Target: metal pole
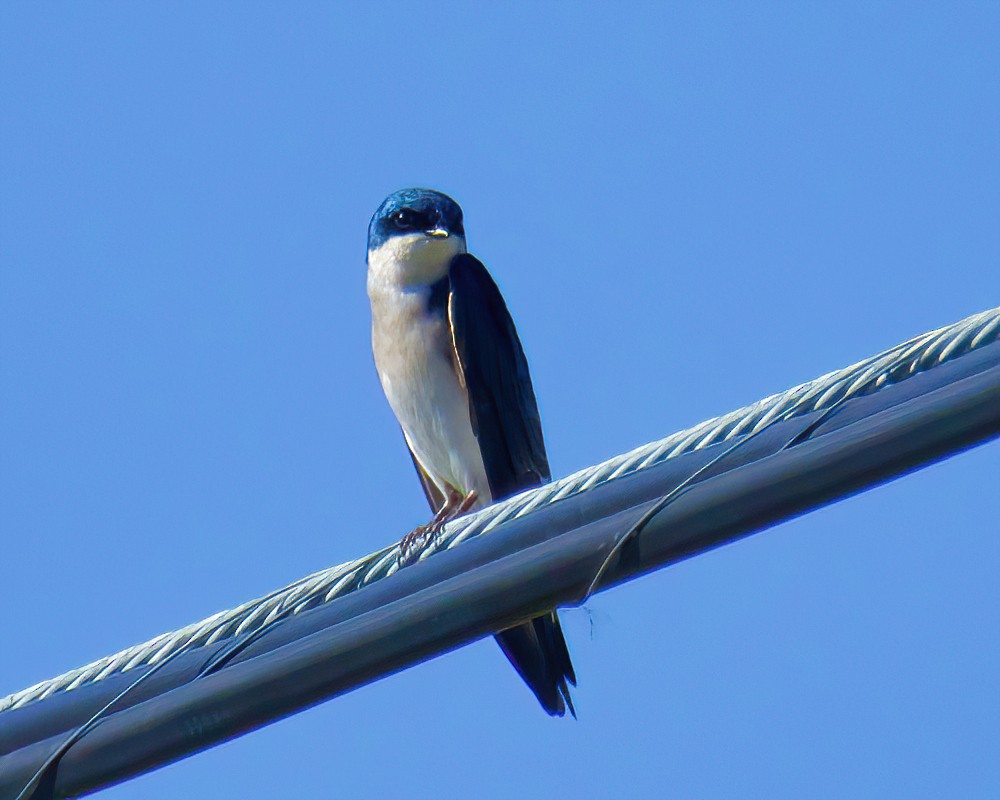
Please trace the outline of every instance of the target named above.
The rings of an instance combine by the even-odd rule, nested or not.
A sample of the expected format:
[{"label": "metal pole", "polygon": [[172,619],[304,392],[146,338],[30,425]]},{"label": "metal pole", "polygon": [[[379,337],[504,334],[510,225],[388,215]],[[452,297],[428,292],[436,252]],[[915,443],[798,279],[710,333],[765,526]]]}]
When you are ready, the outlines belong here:
[{"label": "metal pole", "polygon": [[[931,338],[924,345],[940,352],[904,375],[899,364],[872,372],[849,391],[794,414],[776,416],[743,432],[718,434],[718,440],[600,483],[497,524],[491,531],[331,600],[223,640],[177,650],[174,659],[68,750],[50,777],[56,797],[90,792],[193,753],[551,608],[582,602],[596,576],[597,591],[704,551],[930,463],[1000,434],[1000,311],[996,313],[961,355],[947,354],[951,343]],[[71,730],[150,666],[51,694],[0,714],[0,797],[14,797]],[[229,648],[231,655],[220,668],[194,679],[203,667]],[[660,508],[638,533],[623,542],[623,537],[654,507]],[[664,505],[659,500],[693,476],[698,477]],[[510,505],[531,507],[531,495]],[[809,398],[808,385],[792,391]]]}]

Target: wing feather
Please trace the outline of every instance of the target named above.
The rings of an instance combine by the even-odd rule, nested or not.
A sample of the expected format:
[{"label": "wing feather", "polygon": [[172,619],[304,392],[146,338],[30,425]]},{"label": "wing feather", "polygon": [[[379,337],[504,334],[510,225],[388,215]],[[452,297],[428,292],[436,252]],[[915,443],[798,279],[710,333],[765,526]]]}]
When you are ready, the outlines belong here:
[{"label": "wing feather", "polygon": [[494,501],[549,480],[550,476],[536,400],[525,355],[515,327],[502,296],[483,264],[470,254],[459,254],[451,262],[448,313],[456,356],[468,392],[472,424],[479,443]]},{"label": "wing feather", "polygon": [[[460,376],[468,390],[471,422],[480,447],[494,502],[551,479],[537,405],[522,344],[502,296],[483,264],[469,254],[456,255],[450,266],[449,320]],[[548,713],[560,717],[568,710],[575,717],[568,683],[575,685],[575,676],[558,618],[554,611],[495,634],[500,647]]]}]

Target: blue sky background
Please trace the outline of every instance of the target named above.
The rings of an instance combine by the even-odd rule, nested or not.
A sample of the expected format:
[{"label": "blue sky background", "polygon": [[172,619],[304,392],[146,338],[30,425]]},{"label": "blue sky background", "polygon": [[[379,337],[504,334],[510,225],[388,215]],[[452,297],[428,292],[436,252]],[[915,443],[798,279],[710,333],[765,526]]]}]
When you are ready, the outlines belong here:
[{"label": "blue sky background", "polygon": [[[3,550],[0,691],[3,695],[387,544],[427,516],[424,500],[371,363],[364,258],[368,217],[386,193],[409,184],[443,188],[464,205],[470,246],[494,272],[517,321],[531,362],[554,474],[560,476],[1000,303],[1000,6],[994,3],[684,4],[219,4],[7,3],[0,12],[0,522]],[[108,800],[175,798],[365,797],[995,797],[1000,795],[1000,560],[1000,449],[993,443],[889,485],[599,596],[564,619],[579,678],[578,722],[545,717],[491,640],[478,643],[106,792]]]}]

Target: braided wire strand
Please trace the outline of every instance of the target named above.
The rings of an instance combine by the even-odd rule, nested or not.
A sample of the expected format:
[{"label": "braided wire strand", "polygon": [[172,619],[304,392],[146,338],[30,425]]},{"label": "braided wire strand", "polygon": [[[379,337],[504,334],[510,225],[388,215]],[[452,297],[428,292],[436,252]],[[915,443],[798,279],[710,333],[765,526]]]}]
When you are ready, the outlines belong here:
[{"label": "braided wire strand", "polygon": [[[772,422],[827,409],[845,399],[872,393],[1000,340],[1000,308],[995,308],[942,328],[917,336],[884,352],[729,413],[704,422],[463,517],[447,524],[440,534],[419,556],[420,560],[485,533],[503,523],[615,479],[651,468],[670,458],[754,433]],[[0,699],[0,712],[20,708],[57,693],[72,690],[139,667],[156,665],[181,649],[205,646],[259,630],[275,621],[323,605],[394,573],[399,567],[398,546],[394,544],[362,558],[316,572],[267,595],[127,649]]]}]

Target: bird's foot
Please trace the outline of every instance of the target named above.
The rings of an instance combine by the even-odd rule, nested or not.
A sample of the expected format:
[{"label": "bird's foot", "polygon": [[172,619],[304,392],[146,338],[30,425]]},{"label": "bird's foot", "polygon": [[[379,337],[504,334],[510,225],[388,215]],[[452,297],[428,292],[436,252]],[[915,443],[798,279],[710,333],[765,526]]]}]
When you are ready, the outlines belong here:
[{"label": "bird's foot", "polygon": [[397,560],[400,566],[406,566],[416,561],[419,556],[441,529],[443,522],[435,519],[428,524],[418,526],[399,541]]},{"label": "bird's foot", "polygon": [[398,562],[400,566],[406,566],[416,561],[419,556],[434,539],[446,523],[468,512],[477,501],[478,497],[476,491],[472,491],[463,498],[455,497],[449,499],[449,503],[438,512],[428,524],[418,526],[402,538],[399,544]]}]

